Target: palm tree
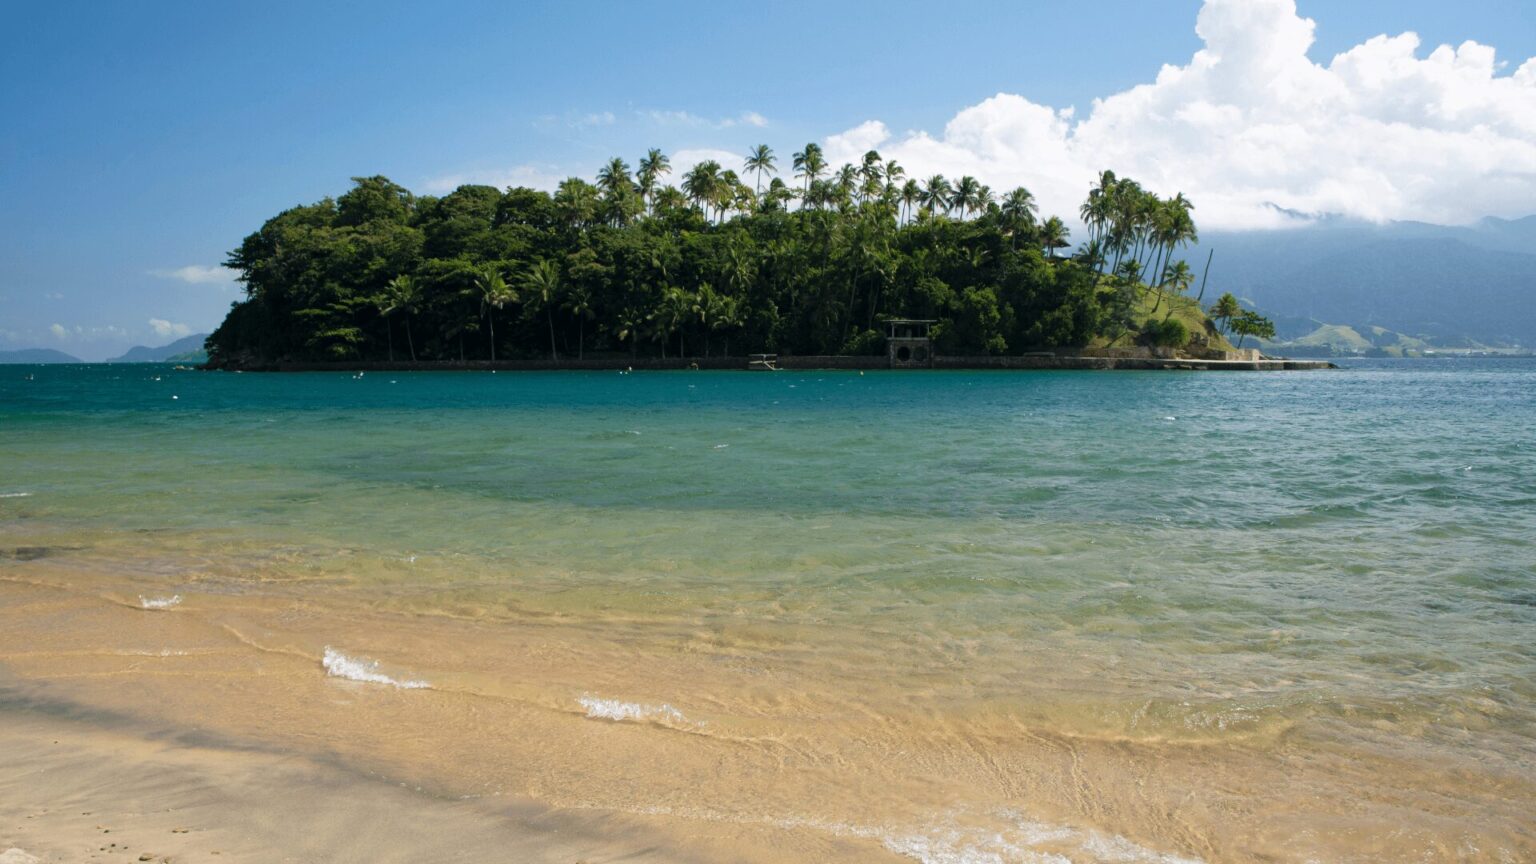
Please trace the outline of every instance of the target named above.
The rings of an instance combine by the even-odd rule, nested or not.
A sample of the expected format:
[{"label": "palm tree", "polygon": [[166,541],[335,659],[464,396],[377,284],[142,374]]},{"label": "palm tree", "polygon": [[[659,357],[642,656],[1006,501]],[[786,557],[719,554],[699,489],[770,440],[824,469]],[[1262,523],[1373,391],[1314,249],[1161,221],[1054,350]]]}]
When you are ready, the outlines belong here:
[{"label": "palm tree", "polygon": [[923,192],[917,180],[909,179],[902,185],[899,195],[899,199],[906,212],[906,218],[910,220],[914,206],[923,200]]},{"label": "palm tree", "polygon": [[[1193,284],[1193,273],[1187,262],[1182,259],[1167,267],[1160,284],[1172,290],[1173,294],[1181,297]],[[1165,322],[1174,313],[1174,304],[1170,301],[1170,307],[1164,318]],[[1162,299],[1162,291],[1159,290],[1159,303]]]},{"label": "palm tree", "polygon": [[793,165],[797,177],[805,178],[805,192],[809,192],[813,183],[826,169],[826,165],[822,150],[818,144],[811,142],[806,145],[804,150],[793,155]]},{"label": "palm tree", "polygon": [[1223,294],[1211,308],[1208,313],[1213,322],[1221,322],[1223,332],[1230,332],[1231,323],[1242,311],[1239,302],[1230,292]]},{"label": "palm tree", "polygon": [[951,196],[951,187],[947,180],[941,175],[934,175],[929,178],[923,191],[923,203],[935,216],[942,208],[947,214]]},{"label": "palm tree", "polygon": [[835,183],[835,189],[837,197],[841,206],[845,207],[850,204],[857,189],[859,175],[857,170],[852,164],[845,164],[837,173]]},{"label": "palm tree", "polygon": [[397,276],[386,285],[385,292],[378,306],[380,314],[384,317],[389,328],[389,357],[392,362],[392,325],[388,323],[390,316],[397,312],[405,315],[405,325],[412,362],[416,362],[416,357],[409,317],[420,301],[420,291],[414,277],[402,274]]},{"label": "palm tree", "polygon": [[955,209],[959,209],[962,221],[975,207],[980,187],[979,181],[973,176],[965,175],[956,182],[948,204]]},{"label": "palm tree", "polygon": [[1058,217],[1052,215],[1041,228],[1040,239],[1052,260],[1056,259],[1056,249],[1063,248],[1069,245],[1068,240],[1069,232],[1063,221]]},{"label": "palm tree", "polygon": [[625,201],[635,193],[634,183],[630,178],[628,165],[622,158],[614,157],[598,172],[597,185],[604,193],[614,217],[613,224],[617,227],[622,227],[626,221],[626,209],[634,209],[625,207]]},{"label": "palm tree", "polygon": [[761,195],[761,181],[763,173],[772,174],[777,173],[776,164],[776,158],[768,145],[760,144],[751,151],[744,164],[744,170],[756,173],[756,194]]},{"label": "palm tree", "polygon": [[582,179],[573,177],[561,182],[553,198],[556,209],[567,226],[573,229],[585,228],[593,223],[598,207],[598,194],[596,188]]},{"label": "palm tree", "polygon": [[552,260],[540,259],[533,263],[523,278],[523,284],[528,293],[527,309],[530,313],[541,307],[546,312],[549,334],[552,360],[558,360],[552,316],[555,307],[559,301],[561,286],[559,268]]},{"label": "palm tree", "polygon": [[562,307],[575,317],[578,323],[578,360],[584,359],[584,321],[595,317],[592,291],[587,285],[578,283],[569,287]]},{"label": "palm tree", "polygon": [[653,148],[648,151],[647,155],[640,160],[636,176],[642,199],[646,201],[648,206],[653,205],[652,198],[660,177],[670,173],[671,167],[669,159],[660,149]]},{"label": "palm tree", "polygon": [[1021,229],[1033,227],[1038,209],[1034,196],[1027,188],[1017,187],[1005,196],[1000,208],[1003,215],[1011,224],[1015,238]]},{"label": "palm tree", "polygon": [[487,265],[475,278],[475,284],[481,295],[482,314],[486,317],[489,326],[490,352],[491,362],[495,362],[494,310],[501,310],[507,303],[515,302],[516,296],[496,267]]},{"label": "palm tree", "polygon": [[720,167],[719,163],[713,160],[706,160],[697,164],[683,177],[682,190],[705,214],[706,219],[710,218],[709,209],[716,202],[721,184]]}]

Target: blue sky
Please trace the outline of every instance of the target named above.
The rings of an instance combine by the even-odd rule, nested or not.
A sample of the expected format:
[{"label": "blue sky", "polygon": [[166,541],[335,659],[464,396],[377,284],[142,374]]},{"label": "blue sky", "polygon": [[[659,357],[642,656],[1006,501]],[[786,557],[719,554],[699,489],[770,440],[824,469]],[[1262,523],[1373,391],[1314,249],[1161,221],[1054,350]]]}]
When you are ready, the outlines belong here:
[{"label": "blue sky", "polygon": [[[1155,82],[1164,63],[1182,68],[1208,42],[1195,32],[1203,0],[1054,3],[984,2],[780,3],[769,5],[717,1],[666,4],[588,3],[6,3],[0,50],[0,348],[55,347],[91,360],[213,328],[239,290],[212,268],[244,236],[282,208],[343,192],[351,175],[382,173],[418,191],[435,191],[458,179],[542,182],[571,173],[590,175],[611,154],[634,160],[650,145],[685,154],[771,144],[784,158],[811,139],[856,149],[876,140],[915,166],[969,170],[1000,187],[1019,180],[993,163],[1017,140],[1030,141],[1059,109],[1076,108],[1068,125],[1087,118],[1095,100]],[[1295,1],[1300,16],[1316,19],[1315,42],[1304,54],[1318,65],[1381,34],[1418,33],[1422,60],[1438,45],[1474,41],[1497,50],[1496,78],[1509,80],[1536,51],[1536,14],[1516,0],[1449,4],[1401,0]],[[1275,202],[1349,212],[1351,199],[1326,197],[1337,180],[1299,178],[1292,188],[1268,178]],[[1386,218],[1438,215],[1417,191],[1366,194],[1362,180],[1359,216]],[[1504,216],[1536,211],[1526,185],[1490,187],[1473,205]],[[1487,104],[1518,149],[1526,94],[1506,85]],[[1123,157],[1168,184],[1195,184],[1151,150]],[[1136,137],[1133,125],[1189,96],[1171,90],[1101,139]],[[1223,23],[1226,41],[1288,22],[1281,8],[1276,17]],[[1374,92],[1373,119],[1418,92],[1404,71],[1390,100]],[[1248,201],[1213,200],[1212,217],[1244,228]],[[1017,176],[1051,190],[1049,157]],[[1433,91],[1450,107],[1464,98],[1448,84]],[[1062,167],[1063,201],[1081,172]],[[1523,150],[1496,157],[1523,173]],[[1293,0],[1217,0],[1211,4],[1283,4]],[[1102,142],[1091,151],[1097,159],[1121,152]],[[1486,119],[1458,116],[1445,122],[1473,127]],[[1375,213],[1366,198],[1392,201]]]}]

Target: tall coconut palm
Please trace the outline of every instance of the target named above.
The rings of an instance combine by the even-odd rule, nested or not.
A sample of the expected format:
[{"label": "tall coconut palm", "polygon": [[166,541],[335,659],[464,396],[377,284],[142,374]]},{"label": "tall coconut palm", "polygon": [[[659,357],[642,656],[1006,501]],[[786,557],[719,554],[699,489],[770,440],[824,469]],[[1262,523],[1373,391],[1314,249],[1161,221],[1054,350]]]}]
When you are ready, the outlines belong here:
[{"label": "tall coconut palm", "polygon": [[765,144],[759,144],[749,154],[744,164],[744,170],[754,172],[756,176],[755,192],[760,196],[762,189],[762,175],[766,173],[771,175],[777,173],[776,164],[776,158],[769,146]]},{"label": "tall coconut palm", "polygon": [[616,227],[621,227],[628,221],[627,217],[635,208],[632,202],[632,197],[636,192],[635,185],[630,177],[628,164],[621,158],[613,157],[597,174],[597,187],[603,191],[613,217],[612,223]]},{"label": "tall coconut palm", "polygon": [[380,314],[385,318],[390,334],[390,358],[392,362],[392,326],[388,321],[395,312],[405,315],[405,326],[412,363],[417,361],[410,324],[410,315],[416,308],[420,301],[420,291],[416,280],[411,276],[403,274],[397,276],[386,285],[385,292],[378,307]]},{"label": "tall coconut palm", "polygon": [[697,164],[684,175],[682,190],[705,214],[706,218],[710,218],[710,209],[717,200],[721,183],[719,163],[713,160],[706,160]]},{"label": "tall coconut palm", "polygon": [[500,310],[507,304],[516,300],[516,294],[506,282],[498,268],[488,265],[475,276],[475,284],[480,293],[482,312],[488,323],[490,351],[490,360],[495,363],[494,310]]},{"label": "tall coconut palm", "polygon": [[661,177],[671,172],[670,160],[660,149],[652,148],[639,162],[636,177],[640,192],[649,207],[654,205],[653,197]]},{"label": "tall coconut palm", "polygon": [[905,216],[909,221],[916,205],[923,200],[923,191],[917,180],[909,179],[902,185],[898,198],[906,211]]},{"label": "tall coconut palm", "polygon": [[881,182],[884,178],[883,160],[878,151],[870,150],[864,154],[859,168],[859,172],[864,185]]},{"label": "tall coconut palm", "polygon": [[1015,226],[1015,230],[1021,227],[1033,227],[1038,209],[1037,203],[1032,193],[1026,187],[1018,187],[1007,194],[1002,201],[1001,208],[1002,214]]},{"label": "tall coconut palm", "polygon": [[584,321],[595,317],[592,291],[587,285],[578,283],[570,286],[564,299],[563,308],[568,311],[576,318],[578,325],[578,360],[584,359]]},{"label": "tall coconut palm", "polygon": [[951,189],[949,182],[941,175],[934,175],[927,180],[923,193],[922,203],[936,216],[942,209],[946,214],[950,205]]},{"label": "tall coconut palm", "polygon": [[541,309],[545,312],[548,327],[552,360],[558,360],[553,323],[553,312],[559,301],[562,286],[558,264],[546,258],[535,261],[524,275],[522,280],[527,299],[526,307],[531,312]]},{"label": "tall coconut palm", "polygon": [[562,219],[569,228],[577,230],[587,227],[593,223],[599,202],[596,188],[582,179],[573,177],[561,182],[553,198],[556,209]]},{"label": "tall coconut palm", "polygon": [[826,164],[821,147],[812,141],[806,145],[803,151],[793,154],[793,166],[796,172],[796,176],[804,178],[805,182],[804,190],[808,193],[812,185],[826,170]]},{"label": "tall coconut palm", "polygon": [[1041,226],[1040,239],[1049,256],[1053,261],[1056,257],[1056,250],[1068,246],[1069,231],[1060,217],[1052,216]]},{"label": "tall coconut palm", "polygon": [[852,164],[844,164],[835,175],[835,190],[840,203],[851,202],[857,190],[859,175],[858,171]]},{"label": "tall coconut palm", "polygon": [[949,201],[949,206],[960,211],[962,221],[975,207],[980,186],[978,181],[974,176],[966,175],[955,182]]}]

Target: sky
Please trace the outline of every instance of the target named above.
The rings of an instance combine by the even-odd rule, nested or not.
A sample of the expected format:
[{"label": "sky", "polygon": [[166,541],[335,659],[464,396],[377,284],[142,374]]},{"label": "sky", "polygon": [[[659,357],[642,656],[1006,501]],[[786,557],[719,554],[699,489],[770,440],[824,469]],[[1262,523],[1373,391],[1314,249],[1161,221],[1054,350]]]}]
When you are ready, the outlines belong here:
[{"label": "sky", "polygon": [[738,164],[750,146],[769,143],[788,175],[791,153],[816,140],[837,165],[875,147],[917,176],[973,174],[999,191],[1023,184],[1069,222],[1097,171],[1108,167],[1164,195],[1188,194],[1202,230],[1283,230],[1321,215],[1458,224],[1536,214],[1536,15],[1528,0],[1180,0],[785,2],[441,2],[58,2],[0,2],[0,349],[49,346],[92,361],[214,328],[241,292],[221,261],[243,238],[284,208],[344,193],[352,176],[383,174],[419,193],[443,193],[464,182],[551,187],[566,175],[591,178],[608,157],[634,162],[651,146],[672,154],[674,177],[702,157]]}]

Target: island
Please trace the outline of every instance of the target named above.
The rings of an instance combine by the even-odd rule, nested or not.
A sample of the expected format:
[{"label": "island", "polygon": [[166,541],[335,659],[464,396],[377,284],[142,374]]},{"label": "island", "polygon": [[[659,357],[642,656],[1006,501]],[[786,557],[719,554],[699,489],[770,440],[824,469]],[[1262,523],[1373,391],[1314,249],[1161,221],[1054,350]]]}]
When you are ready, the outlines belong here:
[{"label": "island", "polygon": [[[832,169],[812,142],[792,155],[792,183],[780,178],[778,156],[765,144],[752,149],[736,171],[711,160],[697,163],[671,186],[669,158],[652,148],[633,170],[619,157],[602,166],[594,182],[569,177],[553,192],[466,184],[443,196],[419,196],[382,176],[358,177],[343,195],[283,211],[246,238],[227,260],[246,292],[206,343],[211,369],[294,369],[373,365],[383,368],[735,368],[1309,368],[1330,364],[1266,359],[1243,340],[1273,336],[1273,324],[1226,293],[1205,308],[1210,258],[1197,270],[1179,252],[1198,239],[1193,203],[1181,194],[1164,199],[1130,179],[1103,171],[1079,210],[1088,235],[1074,252],[1062,217],[1039,218],[1035,197],[1023,187],[999,195],[973,177],[909,179],[902,166],[870,150],[859,163]],[[904,321],[921,324],[920,342],[898,348],[891,340]]]}]

